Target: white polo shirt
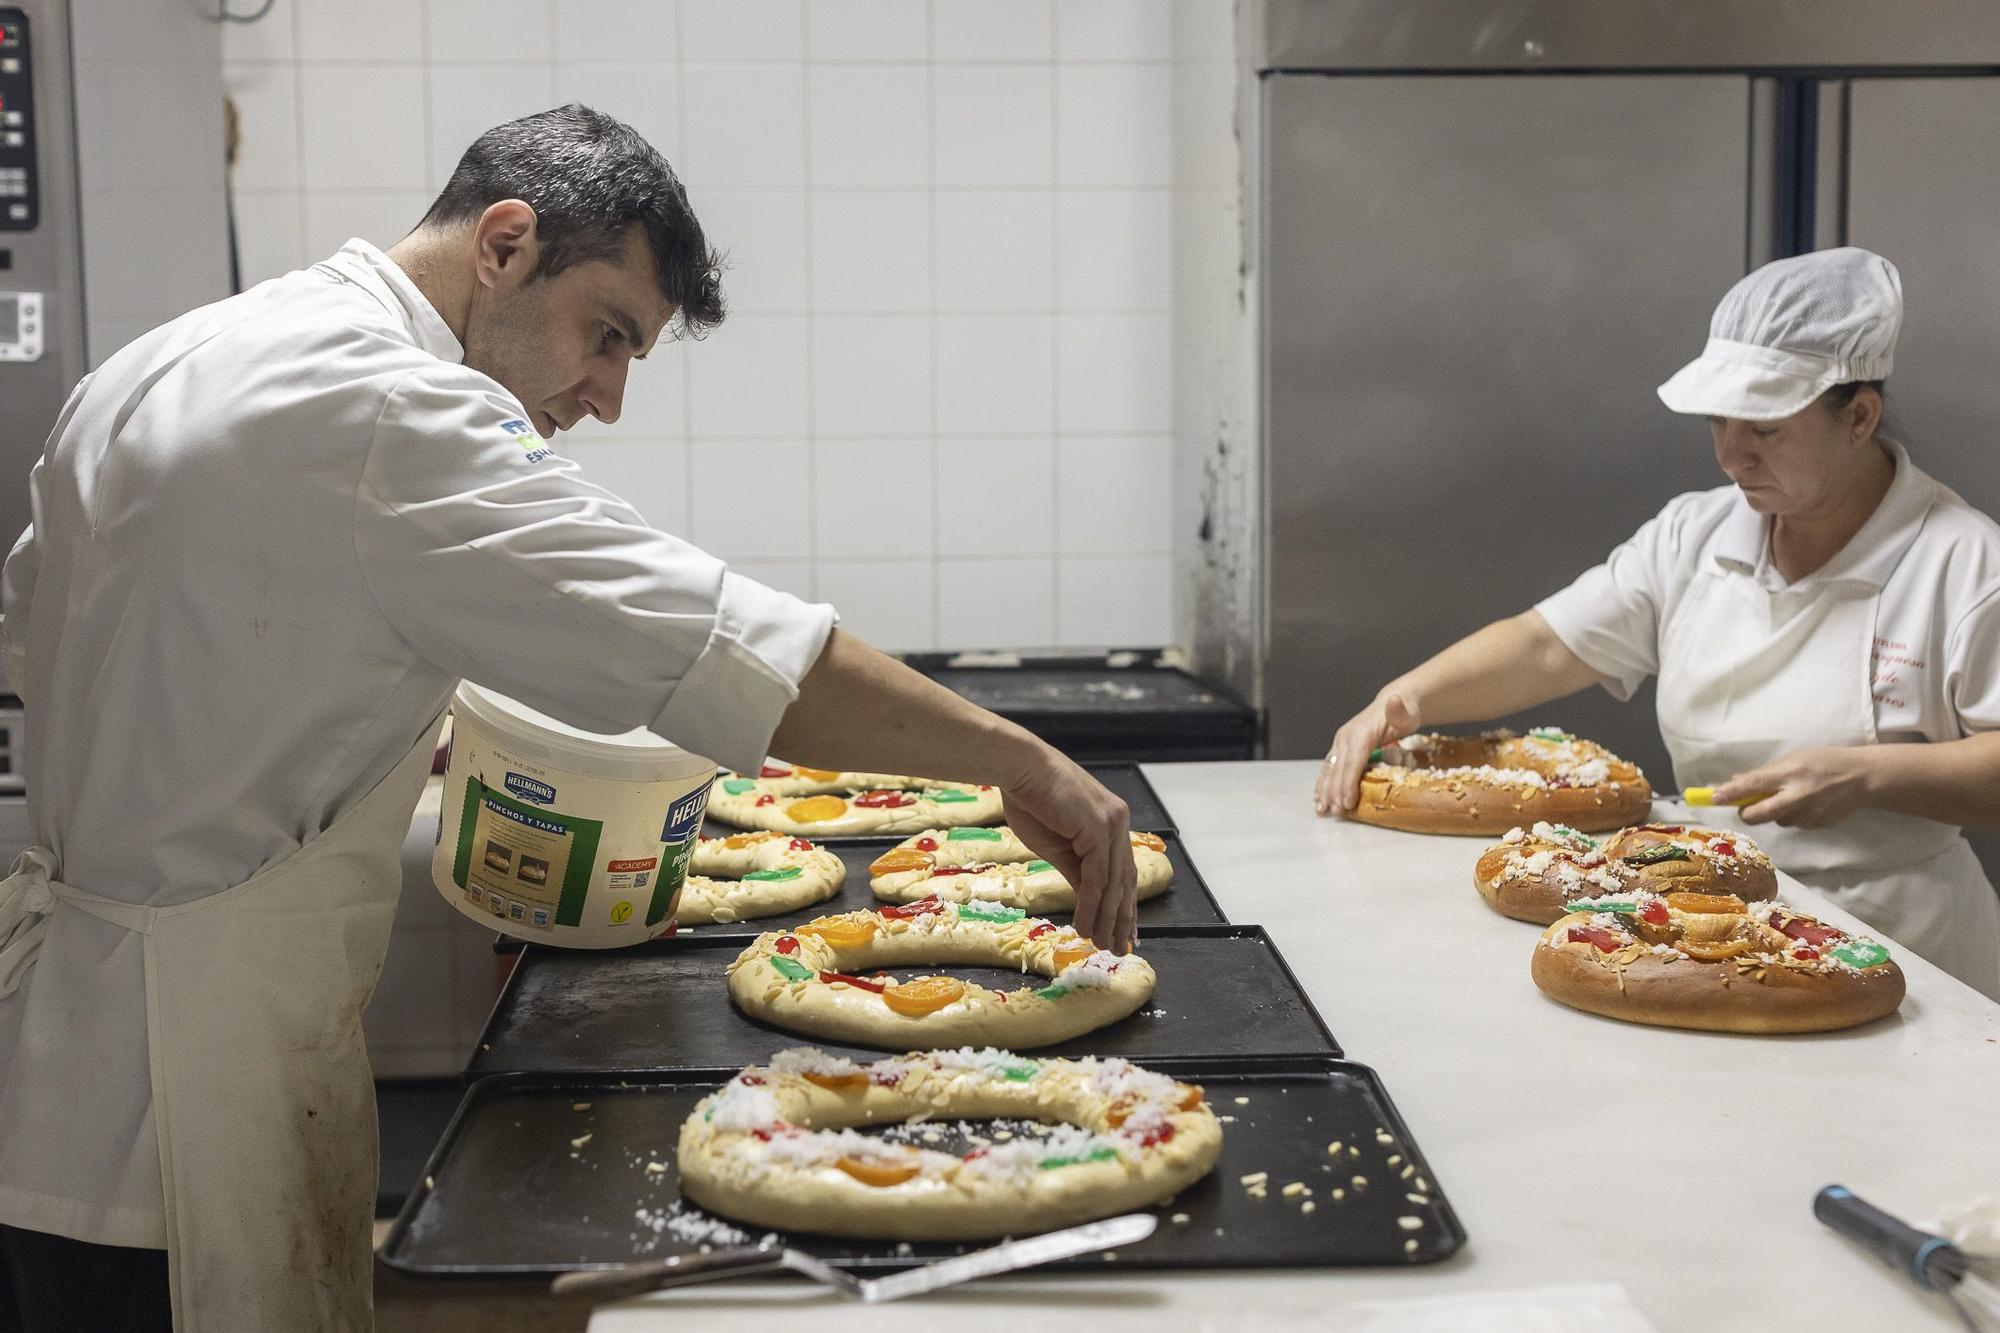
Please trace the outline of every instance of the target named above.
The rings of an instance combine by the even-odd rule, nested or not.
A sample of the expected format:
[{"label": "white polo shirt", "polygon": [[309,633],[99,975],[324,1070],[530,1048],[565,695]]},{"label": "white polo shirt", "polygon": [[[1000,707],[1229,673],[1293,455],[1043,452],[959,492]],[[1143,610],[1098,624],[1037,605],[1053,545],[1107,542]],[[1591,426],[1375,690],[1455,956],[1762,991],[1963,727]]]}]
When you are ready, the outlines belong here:
[{"label": "white polo shirt", "polygon": [[2000,728],[2000,525],[1914,466],[1903,444],[1887,441],[1897,471],[1879,506],[1853,538],[1825,567],[1789,585],[1769,560],[1768,519],[1752,510],[1734,485],[1678,496],[1600,564],[1536,606],[1562,643],[1602,676],[1610,693],[1623,700],[1658,669],[1661,634],[1699,570],[1714,565],[1753,575],[1775,598],[1774,615],[1783,616],[1785,599],[1815,598],[1830,584],[1845,581],[1880,589],[1873,643],[1871,687],[1878,740],[1942,742]]},{"label": "white polo shirt", "polygon": [[[124,347],[75,390],[33,475],[33,524],[4,567],[8,672],[27,702],[27,783],[35,841],[57,852],[63,881],[114,900],[162,906],[201,898],[242,882],[313,838],[374,787],[434,721],[462,676],[587,730],[616,733],[642,726],[734,768],[755,766],[832,628],[834,613],[728,572],[719,560],[655,528],[537,437],[520,403],[494,380],[461,364],[463,349],[438,313],[388,256],[357,240],[327,261],[183,316]],[[142,954],[123,931],[82,912],[55,917],[23,988],[0,1003],[0,1221],[128,1247],[165,1244],[160,1161],[152,1127]],[[64,1132],[61,1160],[19,1148],[9,1126],[55,1124],[81,1104],[93,1114]],[[86,1050],[38,1049],[21,1035],[30,1005],[49,1029],[75,1032]]]}]

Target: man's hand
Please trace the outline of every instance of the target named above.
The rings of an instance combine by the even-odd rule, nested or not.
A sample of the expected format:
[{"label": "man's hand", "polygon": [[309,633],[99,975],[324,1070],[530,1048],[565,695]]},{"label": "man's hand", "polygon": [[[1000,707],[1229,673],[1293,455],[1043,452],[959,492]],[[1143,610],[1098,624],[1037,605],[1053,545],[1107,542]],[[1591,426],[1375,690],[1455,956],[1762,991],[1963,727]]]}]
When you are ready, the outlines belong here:
[{"label": "man's hand", "polygon": [[1127,953],[1136,941],[1136,869],[1129,836],[1129,810],[1123,802],[1068,759],[1049,749],[1039,770],[1003,792],[1008,823],[1021,840],[1057,870],[1076,890],[1075,929],[1082,935],[1115,953]]},{"label": "man's hand", "polygon": [[1826,827],[1871,804],[1869,758],[1879,747],[1818,747],[1798,751],[1732,778],[1715,789],[1716,804],[1729,804],[1760,796],[1739,811],[1746,824],[1773,822],[1786,827]]},{"label": "man's hand", "polygon": [[1400,694],[1384,694],[1340,728],[1317,776],[1314,797],[1316,813],[1324,816],[1336,809],[1344,816],[1357,805],[1360,781],[1368,766],[1371,753],[1418,730],[1420,723],[1417,706]]}]

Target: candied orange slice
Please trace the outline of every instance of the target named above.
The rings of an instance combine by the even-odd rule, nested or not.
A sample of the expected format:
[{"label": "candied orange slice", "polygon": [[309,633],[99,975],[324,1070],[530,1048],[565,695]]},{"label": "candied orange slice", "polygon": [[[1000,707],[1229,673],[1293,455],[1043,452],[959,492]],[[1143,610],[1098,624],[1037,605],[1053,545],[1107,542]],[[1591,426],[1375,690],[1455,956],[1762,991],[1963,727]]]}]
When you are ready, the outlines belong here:
[{"label": "candied orange slice", "polygon": [[920,1017],[941,1009],[961,998],[967,991],[966,983],[958,979],[944,976],[930,976],[886,988],[882,993],[882,1000],[894,1011],[905,1016]]},{"label": "candied orange slice", "polygon": [[795,766],[794,775],[816,782],[832,782],[840,776],[839,772],[818,769],[801,766]]},{"label": "candied orange slice", "polygon": [[1151,833],[1135,832],[1130,835],[1133,845],[1146,847],[1157,852],[1164,852],[1166,845],[1163,839]]},{"label": "candied orange slice", "polygon": [[895,848],[875,859],[870,866],[871,874],[882,875],[929,869],[934,865],[934,858],[928,853],[912,848]]},{"label": "candied orange slice", "polygon": [[1073,964],[1083,961],[1097,952],[1097,946],[1087,938],[1058,943],[1054,951],[1053,962],[1058,972]]},{"label": "candied orange slice", "polygon": [[733,834],[724,838],[724,847],[732,849],[740,849],[769,839],[777,835],[769,831],[760,831]]},{"label": "candied orange slice", "polygon": [[807,1081],[825,1089],[837,1091],[865,1089],[869,1084],[868,1074],[858,1071],[834,1075],[806,1071],[802,1076]]},{"label": "candied orange slice", "polygon": [[1182,1091],[1180,1099],[1177,1104],[1179,1111],[1190,1111],[1203,1103],[1205,1094],[1203,1088],[1198,1085],[1182,1085]]},{"label": "candied orange slice", "polygon": [[1664,895],[1668,907],[1685,913],[1696,914],[1742,914],[1747,910],[1744,900],[1733,895],[1720,895],[1689,892],[1675,892]]},{"label": "candied orange slice", "polygon": [[876,936],[877,926],[873,921],[865,918],[830,918],[801,925],[795,928],[793,933],[817,938],[835,949],[854,948],[865,944]]},{"label": "candied orange slice", "polygon": [[1739,939],[1710,943],[1682,940],[1679,945],[1680,951],[1699,961],[1722,961],[1739,956],[1752,950],[1754,946],[1752,941]]},{"label": "candied orange slice", "polygon": [[848,804],[844,798],[831,795],[818,795],[791,802],[786,808],[787,816],[798,823],[811,823],[826,822],[838,818],[847,812]]},{"label": "candied orange slice", "polygon": [[918,1175],[921,1169],[918,1164],[867,1161],[849,1156],[843,1156],[835,1162],[838,1168],[861,1183],[876,1187],[889,1187],[909,1181]]}]

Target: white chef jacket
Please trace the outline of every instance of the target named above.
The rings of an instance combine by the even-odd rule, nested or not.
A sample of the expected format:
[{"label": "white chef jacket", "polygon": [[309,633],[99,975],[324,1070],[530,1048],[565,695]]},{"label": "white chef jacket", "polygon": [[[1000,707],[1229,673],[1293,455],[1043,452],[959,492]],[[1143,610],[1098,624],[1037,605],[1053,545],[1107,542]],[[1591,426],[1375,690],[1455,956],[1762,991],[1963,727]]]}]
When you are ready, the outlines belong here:
[{"label": "white chef jacket", "polygon": [[1678,496],[1606,560],[1536,606],[1562,643],[1605,679],[1607,690],[1622,701],[1658,669],[1661,634],[1705,561],[1750,574],[1775,595],[1808,599],[1839,580],[1880,589],[1871,660],[1871,686],[1878,740],[1945,742],[2000,728],[2000,525],[1915,466],[1902,443],[1887,441],[1897,467],[1890,488],[1862,528],[1826,566],[1789,585],[1770,562],[1767,519],[1753,511],[1734,485]]},{"label": "white chef jacket", "polygon": [[[462,676],[580,727],[613,734],[641,726],[737,769],[755,765],[832,628],[834,613],[727,571],[719,560],[656,529],[537,438],[521,404],[494,380],[459,363],[464,351],[437,311],[387,255],[356,239],[328,260],[183,316],[124,347],[74,391],[32,477],[33,522],[4,567],[8,672],[27,703],[27,785],[36,841],[58,853],[63,881],[119,901],[166,906],[235,886],[315,837],[382,778],[435,718]],[[164,1247],[161,1170],[151,1117],[141,937],[82,912],[57,913],[20,991],[0,1002],[0,1222],[107,1244]],[[71,1006],[131,1016],[91,1052],[21,1048],[28,1005]],[[102,1113],[79,1119],[59,1160],[10,1150],[12,1125],[65,1123],[63,1109],[88,1103]]]}]

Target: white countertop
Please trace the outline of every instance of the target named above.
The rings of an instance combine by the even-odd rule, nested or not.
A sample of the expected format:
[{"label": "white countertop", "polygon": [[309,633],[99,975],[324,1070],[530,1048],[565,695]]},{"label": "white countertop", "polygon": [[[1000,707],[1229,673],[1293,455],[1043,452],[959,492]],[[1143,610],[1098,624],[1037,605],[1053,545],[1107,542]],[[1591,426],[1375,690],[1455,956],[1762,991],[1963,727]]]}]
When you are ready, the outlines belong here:
[{"label": "white countertop", "polygon": [[[1350,1302],[1614,1281],[1660,1330],[1956,1328],[1941,1306],[1817,1223],[1809,1208],[1816,1189],[1835,1180],[1912,1221],[1980,1193],[2000,1193],[2000,1006],[1900,950],[1910,992],[1898,1015],[1850,1033],[1764,1039],[1616,1024],[1543,999],[1528,976],[1536,928],[1491,913],[1472,890],[1471,867],[1485,841],[1408,835],[1313,816],[1311,761],[1146,766],[1193,858],[1232,921],[1265,925],[1351,1059],[1376,1067],[1471,1238],[1452,1261],[1412,1269],[1026,1278],[974,1286],[897,1306],[897,1323],[928,1317],[954,1329],[1033,1327],[1033,1320],[1149,1329],[1342,1326]],[[675,1292],[598,1313],[590,1327],[600,1333],[739,1328],[768,1333],[772,1314],[810,1318],[816,1329],[880,1330],[886,1313],[797,1285],[745,1282]],[[1842,927],[1860,924],[1789,880],[1785,899]]]}]

